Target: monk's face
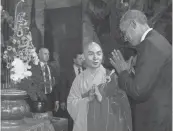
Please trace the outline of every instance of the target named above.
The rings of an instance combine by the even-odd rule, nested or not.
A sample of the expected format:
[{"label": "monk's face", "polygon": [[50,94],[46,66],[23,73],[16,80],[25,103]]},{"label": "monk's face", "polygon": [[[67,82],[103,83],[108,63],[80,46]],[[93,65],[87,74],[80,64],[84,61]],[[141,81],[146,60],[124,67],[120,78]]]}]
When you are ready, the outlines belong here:
[{"label": "monk's face", "polygon": [[102,62],[103,57],[103,53],[101,48],[97,43],[93,42],[87,46],[85,50],[84,48],[84,53],[85,61],[86,65],[90,68],[96,68],[100,67],[100,66]]}]

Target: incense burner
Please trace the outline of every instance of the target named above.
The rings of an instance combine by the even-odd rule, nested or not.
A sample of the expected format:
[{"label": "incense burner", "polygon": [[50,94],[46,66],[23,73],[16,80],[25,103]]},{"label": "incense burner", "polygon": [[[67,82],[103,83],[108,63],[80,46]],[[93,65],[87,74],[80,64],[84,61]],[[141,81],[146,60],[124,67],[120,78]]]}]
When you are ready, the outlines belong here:
[{"label": "incense burner", "polygon": [[24,100],[27,98],[27,94],[26,91],[19,90],[13,89],[5,89],[1,90],[1,119],[2,124],[12,125],[16,125],[24,123],[24,117],[29,113],[30,109],[30,108],[26,101]]}]

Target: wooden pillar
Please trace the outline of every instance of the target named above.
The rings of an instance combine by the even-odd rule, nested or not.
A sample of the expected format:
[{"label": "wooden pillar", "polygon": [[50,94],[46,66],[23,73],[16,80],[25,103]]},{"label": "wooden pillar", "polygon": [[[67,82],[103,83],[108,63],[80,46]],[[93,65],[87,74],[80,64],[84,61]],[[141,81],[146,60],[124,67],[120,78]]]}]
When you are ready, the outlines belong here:
[{"label": "wooden pillar", "polygon": [[86,13],[88,2],[88,0],[82,0],[82,41],[83,45],[88,43],[94,41],[98,43],[100,43],[96,33],[94,30],[93,25],[88,14]]},{"label": "wooden pillar", "polygon": [[46,4],[46,0],[37,0],[35,1],[36,3],[35,2],[36,10],[36,23],[38,28],[41,32],[42,38],[42,46],[44,46],[44,11]]}]

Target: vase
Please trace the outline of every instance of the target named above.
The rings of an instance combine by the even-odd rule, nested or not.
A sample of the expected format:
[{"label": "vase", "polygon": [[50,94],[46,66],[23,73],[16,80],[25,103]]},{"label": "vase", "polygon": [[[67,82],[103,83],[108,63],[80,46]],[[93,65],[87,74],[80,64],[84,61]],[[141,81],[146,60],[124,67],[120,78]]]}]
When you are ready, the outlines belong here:
[{"label": "vase", "polygon": [[28,115],[30,111],[30,107],[29,106],[25,100],[27,98],[27,94],[26,91],[19,90],[15,89],[5,89],[1,90],[1,121],[3,126],[14,126],[18,125],[23,124],[25,123],[24,118],[24,117]]}]

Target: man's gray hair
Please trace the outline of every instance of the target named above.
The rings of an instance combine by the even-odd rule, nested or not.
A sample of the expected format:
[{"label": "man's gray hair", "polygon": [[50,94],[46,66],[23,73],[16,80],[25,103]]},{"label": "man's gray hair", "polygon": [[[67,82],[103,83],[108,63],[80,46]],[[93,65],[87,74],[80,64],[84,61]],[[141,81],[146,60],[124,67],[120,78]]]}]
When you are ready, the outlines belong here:
[{"label": "man's gray hair", "polygon": [[147,18],[144,13],[138,10],[128,10],[122,17],[120,21],[120,25],[121,24],[125,22],[129,22],[128,21],[134,20],[140,23],[141,24],[147,24],[148,21]]}]

